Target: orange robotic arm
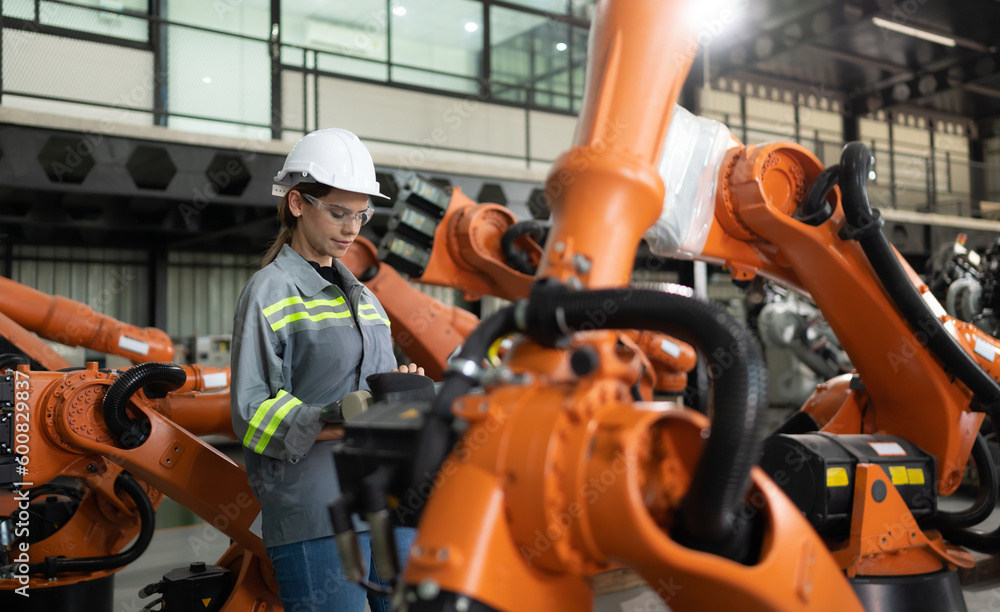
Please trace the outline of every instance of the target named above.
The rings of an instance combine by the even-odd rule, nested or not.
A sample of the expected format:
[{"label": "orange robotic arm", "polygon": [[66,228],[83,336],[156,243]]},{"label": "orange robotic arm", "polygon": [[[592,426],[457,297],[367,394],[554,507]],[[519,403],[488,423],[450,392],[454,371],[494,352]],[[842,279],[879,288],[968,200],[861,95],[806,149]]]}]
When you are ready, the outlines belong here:
[{"label": "orange robotic arm", "polygon": [[463,309],[445,304],[409,285],[403,277],[391,267],[378,261],[374,245],[363,237],[358,237],[341,262],[378,297],[392,324],[391,329],[392,337],[414,362],[423,367],[427,375],[435,380],[441,380],[449,358],[477,324],[478,320],[473,314]]},{"label": "orange robotic arm", "polygon": [[45,368],[51,370],[58,370],[71,366],[68,361],[36,336],[1,312],[0,313],[0,335],[6,339],[26,355]]},{"label": "orange robotic arm", "polygon": [[649,359],[655,374],[655,381],[653,388],[658,391],[678,393],[684,391],[688,384],[687,375],[696,365],[697,356],[691,345],[661,333],[646,331],[630,330],[622,334],[634,342],[638,350]]},{"label": "orange robotic arm", "polygon": [[[422,510],[418,534],[404,578],[410,609],[559,610],[588,610],[593,602],[589,576],[615,562],[635,568],[673,610],[861,610],[858,600],[835,560],[798,510],[764,473],[752,470],[756,416],[766,404],[760,354],[747,334],[719,308],[679,296],[627,289],[638,242],[663,208],[664,187],[656,168],[672,110],[690,61],[694,34],[685,30],[681,4],[659,0],[599,1],[590,44],[587,95],[572,148],[555,163],[546,186],[554,220],[530,297],[482,322],[453,361],[441,392],[416,429],[410,465],[396,466],[411,477],[391,481],[390,510],[405,518]],[[638,329],[681,335],[713,359],[708,374],[716,381],[714,422],[669,403],[635,404],[629,389],[638,376],[636,359],[617,350],[619,334],[599,329]],[[344,446],[337,453],[338,464],[364,471],[366,446],[377,447],[380,426],[396,421],[401,435],[413,407],[384,406],[369,417],[373,423],[348,423]],[[495,338],[514,329],[525,333],[503,360],[507,375],[486,383],[485,394],[466,394],[481,377],[477,363]],[[470,424],[452,447],[452,415]],[[384,466],[363,479],[369,487],[387,480]]]},{"label": "orange robotic arm", "polygon": [[[0,520],[7,520],[14,542],[4,542],[4,559],[0,566],[0,601],[13,606],[21,596],[16,589],[29,593],[33,605],[54,609],[68,598],[93,597],[93,609],[111,609],[109,576],[142,554],[152,534],[155,509],[165,494],[192,511],[233,541],[228,551],[201,576],[194,574],[192,581],[218,576],[217,584],[192,601],[174,600],[169,609],[195,609],[194,605],[230,612],[251,612],[280,609],[277,590],[259,533],[251,527],[260,511],[243,468],[161,414],[140,388],[165,390],[184,384],[186,373],[174,364],[143,364],[117,374],[98,370],[93,362],[87,368],[66,372],[36,372],[22,366],[0,378],[0,398],[13,400],[0,419]],[[27,519],[57,497],[67,504],[66,519],[55,513],[53,527]],[[122,424],[134,419],[143,435],[130,439],[120,431]],[[183,594],[162,584],[148,591],[178,598]],[[171,407],[175,417],[190,408],[175,400]],[[203,537],[212,540],[218,535],[207,528]],[[228,405],[228,393],[213,394]]]},{"label": "orange robotic arm", "polygon": [[[767,403],[759,349],[726,314],[667,296],[625,289],[639,238],[671,207],[698,206],[697,202],[665,202],[658,163],[678,92],[691,59],[679,1],[599,1],[590,44],[587,95],[572,148],[556,162],[546,186],[554,221],[530,298],[487,319],[470,337],[414,436],[410,477],[389,482],[398,517],[424,512],[406,575],[406,598],[426,611],[476,602],[486,609],[519,610],[530,604],[549,611],[589,609],[588,575],[612,562],[632,566],[674,610],[722,609],[771,610],[862,609],[849,577],[865,601],[903,601],[915,589],[950,609],[962,606],[953,569],[973,564],[971,556],[916,519],[940,526],[950,540],[998,551],[1000,536],[960,529],[983,519],[979,512],[941,513],[935,499],[956,489],[984,414],[1000,418],[1000,388],[992,377],[998,342],[947,317],[881,235],[863,189],[870,155],[860,144],[847,145],[839,167],[841,193],[819,195],[831,208],[824,216],[799,209],[810,201],[806,188],[829,179],[816,157],[798,145],[733,146],[721,161],[714,200],[709,199],[703,237],[678,247],[678,254],[727,265],[741,279],[761,274],[810,293],[856,366],[858,377],[837,379],[819,389],[809,408],[823,415],[824,433],[774,435],[764,451],[769,474],[749,467],[757,458],[754,422]],[[677,327],[709,357],[708,374],[715,384],[713,422],[686,411],[634,406],[627,390],[637,365],[615,350],[616,334],[589,330],[635,328],[672,333]],[[490,341],[515,329],[524,335],[503,360],[508,376],[485,381],[476,364]],[[379,432],[361,422],[350,425],[337,461],[358,469]],[[985,475],[984,509],[992,510],[997,488],[988,454],[976,459]],[[385,462],[363,480],[388,482]],[[469,423],[460,437],[449,429],[455,416]],[[486,385],[485,394],[468,394],[477,381]],[[386,405],[381,416],[405,418]]]},{"label": "orange robotic arm", "polygon": [[[505,207],[495,204],[477,204],[456,187],[449,188],[451,192],[417,177],[411,177],[390,224],[390,231],[382,241],[382,259],[422,283],[458,288],[472,301],[484,295],[494,295],[511,301],[526,296],[534,276],[512,268],[503,248],[504,234],[517,223],[516,217]],[[542,251],[536,241],[526,234],[512,240],[528,268],[537,266]]]},{"label": "orange robotic arm", "polygon": [[[463,291],[468,299],[478,299],[483,295],[493,295],[511,301],[526,297],[534,276],[525,272],[537,268],[541,258],[541,227],[511,234],[518,220],[507,208],[494,204],[477,204],[455,187],[448,191],[418,177],[411,177],[390,225],[390,231],[382,241],[382,258],[388,263],[408,273],[422,283],[456,288]],[[652,365],[649,375],[656,379],[652,386],[660,391],[680,391],[686,386],[686,375],[694,366],[694,353],[689,345],[662,335],[650,333],[642,337],[646,358]],[[381,283],[379,297],[385,307],[396,304],[405,305],[400,313],[421,323],[427,315],[413,315],[410,301],[389,288],[399,286],[402,281],[394,271],[391,282],[365,281],[374,292]],[[446,339],[437,339],[433,325],[421,325],[417,333],[428,334],[417,342],[418,347],[436,346],[437,360],[443,370],[445,362],[460,342],[452,342],[447,325],[443,329]],[[372,246],[365,240],[361,252],[352,249],[342,261],[360,278],[363,271],[378,263]],[[393,335],[400,343],[412,341],[413,335],[408,331]],[[462,339],[472,330],[470,326],[464,328]],[[639,333],[630,338],[632,343],[640,339]],[[510,261],[511,257],[519,257],[520,263]]]},{"label": "orange robotic arm", "polygon": [[134,363],[154,361],[172,362],[174,350],[172,342],[165,332],[154,328],[139,328],[98,313],[85,304],[59,296],[50,296],[6,278],[0,278],[0,312],[24,328],[44,338],[69,346],[85,346],[96,351],[123,356]]}]

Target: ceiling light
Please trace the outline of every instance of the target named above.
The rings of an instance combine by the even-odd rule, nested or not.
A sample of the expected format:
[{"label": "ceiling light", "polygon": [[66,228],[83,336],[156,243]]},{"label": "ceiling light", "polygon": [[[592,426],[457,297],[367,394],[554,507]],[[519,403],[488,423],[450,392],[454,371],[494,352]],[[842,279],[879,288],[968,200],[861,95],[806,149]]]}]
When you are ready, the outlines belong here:
[{"label": "ceiling light", "polygon": [[565,51],[567,48],[567,44],[563,42],[558,42],[555,46],[558,51]]},{"label": "ceiling light", "polygon": [[469,32],[474,32],[478,29],[478,25],[474,22],[467,22],[465,25],[465,30]]},{"label": "ceiling light", "polygon": [[700,0],[696,2],[691,2],[684,5],[682,16],[687,27],[697,33],[699,44],[709,44],[733,25],[743,21],[746,9],[749,4],[748,0]]},{"label": "ceiling light", "polygon": [[392,9],[393,14],[400,17],[405,15],[407,11],[407,9],[403,6],[397,6]]},{"label": "ceiling light", "polygon": [[203,77],[202,81],[207,84],[210,83],[211,83],[211,77],[207,76],[205,77]]},{"label": "ceiling light", "polygon": [[877,17],[872,17],[872,23],[876,26],[932,42],[951,47],[957,46],[955,39],[945,36],[929,32]]}]

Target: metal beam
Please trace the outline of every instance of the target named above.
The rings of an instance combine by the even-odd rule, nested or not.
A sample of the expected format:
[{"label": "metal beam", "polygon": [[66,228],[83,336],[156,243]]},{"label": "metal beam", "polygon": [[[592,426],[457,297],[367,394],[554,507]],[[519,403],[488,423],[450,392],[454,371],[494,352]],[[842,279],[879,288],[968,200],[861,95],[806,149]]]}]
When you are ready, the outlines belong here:
[{"label": "metal beam", "polygon": [[862,114],[923,101],[941,93],[958,89],[964,89],[971,92],[993,97],[993,88],[982,88],[979,82],[995,76],[1000,63],[1000,51],[973,56],[935,69],[915,72],[901,82],[876,88],[856,94],[851,98],[850,107],[855,113]]},{"label": "metal beam", "polygon": [[[20,30],[33,33],[49,35],[98,43],[147,51],[151,50],[150,43],[111,36],[85,31],[44,24],[33,21],[6,16],[2,26],[9,29]],[[86,7],[90,10],[110,12],[104,9]]]},{"label": "metal beam", "polygon": [[873,58],[863,56],[847,52],[841,50],[807,42],[803,44],[804,48],[838,60],[857,65],[874,67],[884,71],[894,73],[909,72],[909,67]]},{"label": "metal beam", "polygon": [[989,97],[1000,99],[1000,89],[977,84],[975,83],[970,83],[962,86],[962,89],[977,94]]},{"label": "metal beam", "polygon": [[168,250],[161,241],[157,241],[148,251],[148,324],[159,329],[167,329],[167,287],[168,265]]},{"label": "metal beam", "polygon": [[217,231],[210,233],[203,233],[185,240],[173,243],[170,246],[171,250],[188,250],[195,246],[216,241],[222,238],[235,235],[256,234],[263,228],[269,228],[274,229],[277,223],[276,217],[269,216],[258,219],[239,225],[233,226]]},{"label": "metal beam", "polygon": [[870,2],[863,2],[859,5],[842,0],[837,0],[814,11],[798,15],[780,22],[769,28],[752,32],[753,36],[723,47],[708,50],[712,57],[711,63],[719,69],[710,76],[713,80],[742,70],[747,70],[759,62],[772,59],[800,49],[812,40],[829,35],[863,22],[879,11]]},{"label": "metal beam", "polygon": [[280,140],[282,136],[283,91],[282,84],[281,51],[280,37],[281,33],[281,9],[279,0],[271,0],[270,5],[271,28],[269,41],[271,76],[271,118],[270,122],[271,138],[275,140]]},{"label": "metal beam", "polygon": [[1000,221],[931,213],[923,213],[906,210],[881,208],[880,213],[887,221],[912,223],[930,226],[948,227],[961,229],[980,230],[995,232],[1000,232]]}]

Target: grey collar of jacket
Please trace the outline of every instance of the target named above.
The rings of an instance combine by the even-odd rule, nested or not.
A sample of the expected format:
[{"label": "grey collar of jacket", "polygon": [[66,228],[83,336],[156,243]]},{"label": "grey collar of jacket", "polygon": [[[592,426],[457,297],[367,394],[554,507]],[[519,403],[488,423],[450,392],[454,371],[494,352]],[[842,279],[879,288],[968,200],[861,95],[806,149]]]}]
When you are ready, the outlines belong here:
[{"label": "grey collar of jacket", "polygon": [[[288,277],[304,295],[312,296],[317,294],[331,285],[298,253],[286,243],[281,249],[274,262]],[[337,259],[333,259],[333,263],[340,275],[345,287],[362,285],[346,266]]]}]

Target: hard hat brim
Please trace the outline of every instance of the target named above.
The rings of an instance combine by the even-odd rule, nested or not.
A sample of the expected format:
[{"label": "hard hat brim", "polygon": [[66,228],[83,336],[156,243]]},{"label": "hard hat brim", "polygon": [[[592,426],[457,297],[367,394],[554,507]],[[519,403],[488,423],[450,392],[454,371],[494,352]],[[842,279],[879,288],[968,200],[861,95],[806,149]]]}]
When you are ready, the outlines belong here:
[{"label": "hard hat brim", "polygon": [[[312,176],[307,176],[295,182],[297,183],[317,183],[324,184],[331,187],[355,193],[363,193],[372,197],[377,197],[389,200],[390,197],[380,192],[380,185],[376,182],[376,190],[359,190],[330,184],[315,180]],[[293,188],[288,179],[291,173],[283,170],[274,177],[274,183],[272,187],[272,196],[282,197]]]}]

